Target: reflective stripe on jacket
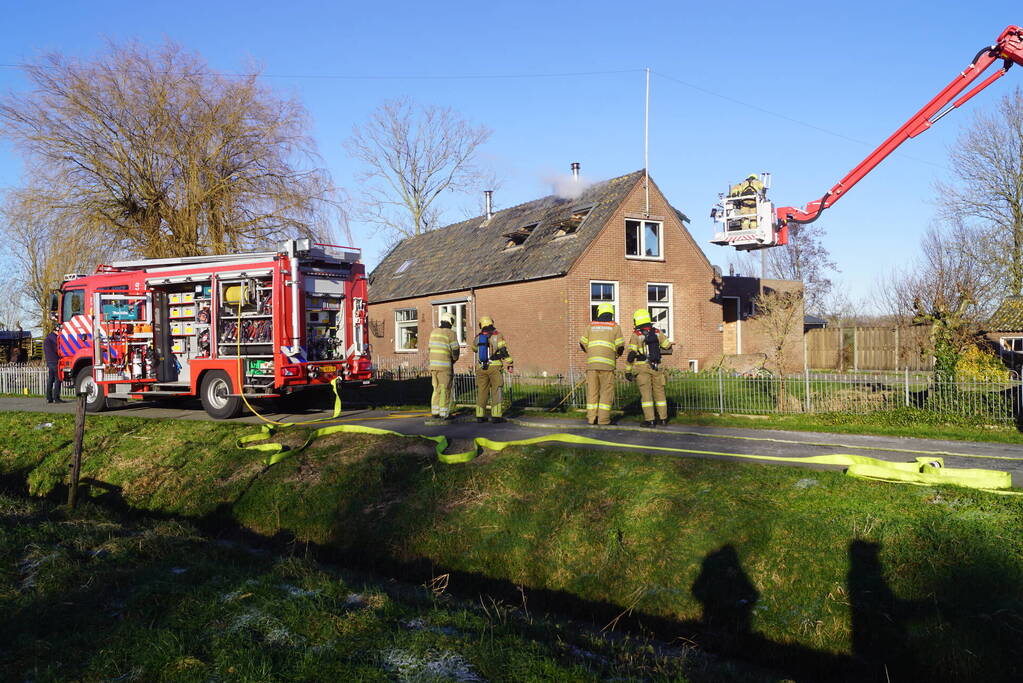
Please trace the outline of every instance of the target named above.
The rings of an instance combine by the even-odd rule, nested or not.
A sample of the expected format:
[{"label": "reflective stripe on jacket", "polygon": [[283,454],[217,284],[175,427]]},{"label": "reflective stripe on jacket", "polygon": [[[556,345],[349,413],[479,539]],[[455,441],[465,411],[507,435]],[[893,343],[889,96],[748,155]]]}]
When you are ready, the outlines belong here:
[{"label": "reflective stripe on jacket", "polygon": [[431,368],[451,368],[453,364],[459,357],[459,344],[454,330],[450,328],[435,328],[431,333],[429,343],[429,364]]},{"label": "reflective stripe on jacket", "polygon": [[581,347],[587,354],[587,369],[615,370],[616,360],[624,348],[624,338],[620,327],[615,321],[592,321],[587,333],[582,336],[579,341]]},{"label": "reflective stripe on jacket", "polygon": [[[627,351],[630,357],[642,355],[643,359],[634,358],[631,362],[626,361],[625,372],[633,372],[642,368],[648,367],[648,362],[645,357],[647,352],[646,335],[645,331],[640,329],[636,329],[631,337],[627,347]],[[657,335],[659,347],[663,350],[671,348],[672,342],[667,339],[664,334],[655,328],[653,328]]]}]

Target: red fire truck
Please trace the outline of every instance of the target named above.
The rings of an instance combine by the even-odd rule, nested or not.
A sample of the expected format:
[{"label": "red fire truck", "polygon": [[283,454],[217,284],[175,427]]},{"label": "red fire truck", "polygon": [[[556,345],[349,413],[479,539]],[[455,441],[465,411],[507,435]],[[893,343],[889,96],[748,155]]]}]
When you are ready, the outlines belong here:
[{"label": "red fire truck", "polygon": [[97,412],[128,399],[199,397],[205,410],[215,418],[233,418],[243,410],[243,399],[281,397],[309,387],[325,387],[335,380],[369,384],[371,364],[366,321],[367,280],[358,249],[311,243],[306,239],[285,241],[278,251],[124,261],[99,266],[92,275],[69,275],[50,303],[58,325],[61,376],[87,394],[87,410]]}]

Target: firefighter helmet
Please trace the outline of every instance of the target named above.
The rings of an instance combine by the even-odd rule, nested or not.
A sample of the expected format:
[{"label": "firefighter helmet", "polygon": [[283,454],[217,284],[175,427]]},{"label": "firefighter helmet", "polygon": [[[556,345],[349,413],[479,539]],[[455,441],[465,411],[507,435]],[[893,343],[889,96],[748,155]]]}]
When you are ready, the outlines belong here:
[{"label": "firefighter helmet", "polygon": [[478,321],[478,324],[481,329],[488,326],[493,326],[493,320],[488,316],[481,316]]},{"label": "firefighter helmet", "polygon": [[449,311],[445,311],[440,314],[440,323],[448,323],[449,325],[453,325],[455,321],[455,316]]},{"label": "firefighter helmet", "polygon": [[649,311],[644,308],[635,310],[633,317],[634,323],[637,327],[641,325],[651,323],[651,317]]},{"label": "firefighter helmet", "polygon": [[756,174],[750,174],[747,178],[747,180],[754,180],[758,179],[758,175]]},{"label": "firefighter helmet", "polygon": [[606,313],[614,315],[614,308],[613,304],[605,302],[598,305],[596,311],[597,317]]}]

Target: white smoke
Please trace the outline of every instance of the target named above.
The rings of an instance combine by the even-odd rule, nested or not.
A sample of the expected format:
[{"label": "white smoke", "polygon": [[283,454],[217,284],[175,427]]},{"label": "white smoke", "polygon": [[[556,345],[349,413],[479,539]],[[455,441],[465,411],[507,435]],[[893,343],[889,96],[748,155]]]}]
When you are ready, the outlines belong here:
[{"label": "white smoke", "polygon": [[552,186],[553,192],[556,196],[567,199],[576,199],[582,195],[588,187],[596,182],[582,177],[576,178],[571,174],[552,174],[544,177],[544,182]]}]

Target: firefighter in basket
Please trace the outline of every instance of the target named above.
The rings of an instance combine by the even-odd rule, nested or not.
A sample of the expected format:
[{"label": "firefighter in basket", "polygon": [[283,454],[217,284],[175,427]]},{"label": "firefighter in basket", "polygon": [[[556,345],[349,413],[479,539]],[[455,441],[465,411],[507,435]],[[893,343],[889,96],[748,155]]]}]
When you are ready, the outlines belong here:
[{"label": "firefighter in basket", "polygon": [[473,339],[471,346],[475,360],[477,388],[476,422],[486,422],[487,405],[489,400],[491,412],[491,422],[495,423],[506,422],[502,415],[502,401],[501,388],[503,384],[503,367],[512,370],[513,361],[503,336],[495,329],[493,320],[487,316],[481,316],[478,322],[480,332]]},{"label": "firefighter in basket", "polygon": [[459,343],[455,332],[452,328],[456,318],[449,312],[440,313],[439,327],[432,330],[429,342],[430,369],[432,381],[431,415],[435,418],[448,419],[453,416],[453,397],[452,393],[453,373],[453,365],[458,360],[460,351]]},{"label": "firefighter in basket", "polygon": [[614,395],[614,378],[617,358],[624,352],[624,341],[622,331],[618,323],[613,320],[614,308],[611,303],[602,303],[597,306],[595,319],[591,323],[589,330],[579,340],[580,347],[587,353],[586,386],[587,424],[610,425],[610,416]]},{"label": "firefighter in basket", "polygon": [[733,212],[743,218],[729,221],[727,226],[729,230],[742,230],[755,229],[757,225],[756,209],[757,205],[757,198],[765,189],[764,185],[758,178],[756,174],[751,174],[743,181],[730,187],[728,198],[735,198],[739,197],[743,198],[732,202]]},{"label": "firefighter in basket", "polygon": [[635,380],[639,389],[644,419],[641,426],[648,427],[667,424],[667,407],[664,372],[660,366],[663,352],[671,348],[672,344],[663,333],[653,326],[650,314],[647,309],[637,309],[633,316],[635,328],[627,347],[626,380],[631,381]]}]

